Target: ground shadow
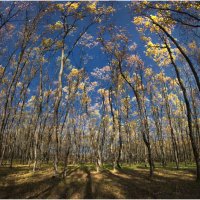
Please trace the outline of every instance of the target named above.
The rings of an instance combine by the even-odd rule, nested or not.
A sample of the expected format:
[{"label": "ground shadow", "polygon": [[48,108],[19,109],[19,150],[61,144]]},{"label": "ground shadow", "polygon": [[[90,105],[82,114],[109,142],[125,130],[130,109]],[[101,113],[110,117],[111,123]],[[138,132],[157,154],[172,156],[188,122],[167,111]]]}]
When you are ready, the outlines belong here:
[{"label": "ground shadow", "polygon": [[[51,175],[51,171],[40,171],[23,180],[23,175],[30,174],[30,169],[28,168],[5,169],[1,169],[0,178],[1,176],[0,198],[37,198],[70,199],[81,198],[90,199],[108,199],[125,198],[129,199],[146,198],[157,198],[161,199],[166,198],[170,199],[173,198],[191,199],[196,198],[200,198],[200,183],[195,182],[194,170],[183,169],[179,170],[156,168],[153,178],[149,178],[149,172],[147,168],[132,169],[125,167],[115,172],[111,170],[105,169],[98,173],[93,170],[90,166],[83,166],[79,167],[69,167],[67,171],[67,175],[64,179],[62,176],[54,177]],[[2,177],[6,181],[6,185],[3,185]],[[20,181],[14,180],[15,175]]]}]

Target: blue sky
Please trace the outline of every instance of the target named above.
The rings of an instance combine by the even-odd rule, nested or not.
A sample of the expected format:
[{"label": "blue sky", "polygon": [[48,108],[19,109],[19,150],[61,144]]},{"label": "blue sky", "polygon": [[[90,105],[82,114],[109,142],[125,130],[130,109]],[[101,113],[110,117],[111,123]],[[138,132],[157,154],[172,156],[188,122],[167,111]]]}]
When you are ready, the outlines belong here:
[{"label": "blue sky", "polygon": [[[127,30],[128,35],[129,34],[130,38],[133,42],[137,44],[137,52],[144,62],[146,66],[152,66],[154,71],[158,71],[160,70],[154,62],[153,60],[145,56],[145,43],[141,40],[139,35],[133,22],[132,23],[134,13],[130,10],[128,4],[131,2],[125,1],[119,2],[102,2],[108,5],[113,4],[116,11],[111,17],[110,15],[110,20],[105,23],[110,24],[112,23],[117,26]],[[99,81],[91,76],[91,72],[96,68],[101,68],[108,65],[108,59],[106,55],[102,52],[100,44],[98,46],[89,49],[85,49],[85,51],[91,58],[88,63],[84,66],[89,76],[91,81]],[[45,67],[48,71],[51,80],[51,84],[58,79],[59,64],[58,62],[56,66],[56,61],[59,56],[61,52],[59,51],[53,55]],[[80,50],[78,46],[74,49],[73,53],[70,57],[71,64],[77,68],[83,67],[79,65],[80,61]],[[87,31],[96,39],[98,32],[98,25],[94,25]],[[35,78],[30,87],[33,92],[32,94],[36,92],[38,83],[38,78]],[[60,20],[56,13],[48,20],[52,24],[59,20]],[[98,86],[92,96],[92,104],[96,102],[96,98],[98,97],[97,91],[99,88]],[[102,83],[101,81],[101,86],[106,87],[108,86],[106,82]],[[79,25],[84,25],[84,19],[83,22]],[[66,41],[70,43],[70,38]],[[131,96],[134,94],[130,94]]]},{"label": "blue sky", "polygon": [[[111,24],[112,23],[117,26],[127,30],[128,34],[129,34],[132,41],[137,44],[137,50],[138,54],[144,62],[146,66],[152,66],[154,71],[158,71],[159,69],[154,62],[150,58],[146,57],[144,52],[145,50],[144,42],[140,40],[140,36],[136,29],[135,25],[132,22],[134,13],[130,10],[128,4],[131,2],[126,1],[122,1],[118,2],[117,1],[113,2],[98,2],[109,5],[113,5],[116,11],[110,18],[107,24]],[[95,78],[90,76],[90,73],[96,68],[100,68],[108,65],[108,60],[101,50],[101,46],[99,45],[90,49],[86,49],[86,53],[92,58],[85,66],[85,68],[92,81],[95,81]],[[59,51],[52,55],[51,54],[51,59],[45,65],[45,67],[48,71],[52,83],[58,79],[59,64],[56,66],[56,61],[59,56],[61,52]],[[80,51],[79,47],[76,47],[73,53],[70,58],[70,61],[75,67],[80,68],[79,64],[80,62]],[[34,80],[30,86],[32,92],[30,95],[34,94],[36,92],[38,84],[38,77],[34,79]],[[97,26],[100,25],[95,25],[89,29],[88,32],[90,34],[96,39],[98,32]],[[49,19],[48,17],[49,23],[54,23],[59,20],[59,15],[55,12]],[[80,26],[84,25],[85,21],[83,20],[80,25]],[[54,36],[51,33],[49,36],[50,37]],[[66,42],[70,42],[71,38]],[[94,101],[96,96],[93,96]],[[40,33],[41,29],[37,32]],[[48,33],[47,35],[44,37],[48,37]]]},{"label": "blue sky", "polygon": [[[127,31],[130,35],[131,37],[130,39],[138,45],[137,52],[142,55],[140,56],[145,56],[145,59],[148,59],[148,61],[153,63],[151,60],[146,57],[144,53],[145,49],[144,44],[140,39],[139,33],[137,31],[135,26],[132,22],[132,18],[128,6],[127,6],[129,2],[114,2],[113,4],[116,10],[116,11],[110,18],[110,20],[106,23],[113,23],[117,26],[127,29]],[[98,46],[88,50],[89,55],[93,58],[88,64],[86,68],[88,72],[92,71],[95,67],[102,67],[108,64],[107,61],[107,57],[101,52],[100,45]],[[94,36],[94,38],[96,37],[98,32],[97,27],[96,25],[89,29],[88,33]],[[75,61],[77,57],[76,53],[79,51],[76,49],[73,54],[73,59],[75,58]],[[105,2],[109,4],[111,3],[109,2]],[[73,60],[72,59],[72,62],[73,64]]]}]

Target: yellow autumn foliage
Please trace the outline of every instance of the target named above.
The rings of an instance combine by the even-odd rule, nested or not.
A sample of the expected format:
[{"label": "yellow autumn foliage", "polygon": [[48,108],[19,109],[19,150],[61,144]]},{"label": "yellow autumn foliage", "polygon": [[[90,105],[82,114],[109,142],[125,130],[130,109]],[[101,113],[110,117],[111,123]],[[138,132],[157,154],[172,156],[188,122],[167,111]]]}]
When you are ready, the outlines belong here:
[{"label": "yellow autumn foliage", "polygon": [[75,77],[79,74],[79,70],[75,68],[73,68],[70,73],[69,76],[70,77]]},{"label": "yellow autumn foliage", "polygon": [[55,30],[58,30],[63,28],[63,25],[61,21],[57,21],[53,27]]},{"label": "yellow autumn foliage", "polygon": [[179,99],[177,95],[173,93],[169,93],[171,94],[168,94],[168,98],[172,103],[176,105],[179,104]]},{"label": "yellow autumn foliage", "polygon": [[76,2],[71,3],[73,2],[68,2],[64,5],[66,5],[69,13],[70,12],[77,10],[79,6],[79,4],[80,3]]},{"label": "yellow autumn foliage", "polygon": [[105,93],[105,89],[101,88],[98,90],[98,93],[103,95]]},{"label": "yellow autumn foliage", "polygon": [[45,47],[49,47],[52,43],[52,39],[50,38],[44,38],[42,41],[42,45]]},{"label": "yellow autumn foliage", "polygon": [[152,75],[153,73],[152,69],[150,68],[146,68],[145,71],[145,76],[147,76],[147,77]]},{"label": "yellow autumn foliage", "polygon": [[134,17],[134,21],[133,21],[136,25],[140,25],[144,22],[144,18],[140,16],[138,17]]},{"label": "yellow autumn foliage", "polygon": [[64,5],[60,3],[58,4],[56,4],[56,8],[60,10],[60,11],[64,11]]},{"label": "yellow autumn foliage", "polygon": [[84,90],[85,85],[86,84],[82,82],[81,84],[80,82],[79,89]]},{"label": "yellow autumn foliage", "polygon": [[90,102],[91,100],[88,95],[84,93],[81,100],[82,104],[85,104]]},{"label": "yellow autumn foliage", "polygon": [[[149,41],[146,46],[146,55],[152,57],[156,63],[160,66],[166,66],[170,64],[171,64],[171,60],[167,49],[165,46],[165,45],[160,44],[156,43],[155,45],[152,41]],[[175,53],[175,50],[172,55],[175,61],[176,58]]]},{"label": "yellow autumn foliage", "polygon": [[63,42],[61,41],[57,41],[56,43],[56,47],[59,48],[61,48],[63,46]]},{"label": "yellow autumn foliage", "polygon": [[197,45],[195,41],[192,41],[192,42],[188,44],[188,47],[191,49],[196,49],[197,47]]},{"label": "yellow autumn foliage", "polygon": [[4,73],[4,69],[2,65],[0,65],[0,76]]},{"label": "yellow autumn foliage", "polygon": [[97,7],[96,9],[97,2],[92,2],[94,3],[89,3],[87,6],[88,10],[90,11],[88,12],[95,13],[97,11]]}]

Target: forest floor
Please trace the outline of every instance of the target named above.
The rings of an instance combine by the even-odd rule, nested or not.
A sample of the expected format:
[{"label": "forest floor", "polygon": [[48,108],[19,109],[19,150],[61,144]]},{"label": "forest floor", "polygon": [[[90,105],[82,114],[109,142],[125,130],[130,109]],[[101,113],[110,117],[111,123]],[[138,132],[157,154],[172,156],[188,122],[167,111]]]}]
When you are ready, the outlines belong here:
[{"label": "forest floor", "polygon": [[0,167],[0,198],[41,198],[57,199],[62,198],[79,199],[84,198],[88,199],[97,198],[101,199],[105,198],[109,199],[116,198],[180,198],[186,198],[190,199],[195,198],[200,198],[200,184],[195,181],[195,170],[193,166],[185,167],[181,167],[180,171],[172,167],[168,167],[164,168],[158,167],[155,170],[155,174],[153,178],[149,179],[147,168],[142,167],[142,165],[123,166],[121,170],[116,172],[112,171],[110,167],[106,166],[104,170],[98,173],[97,173],[92,165],[70,166],[68,168],[68,174],[66,178],[52,176],[53,172],[52,167],[45,165],[39,170],[34,173],[30,167],[23,165],[15,165],[12,169],[5,167]]}]

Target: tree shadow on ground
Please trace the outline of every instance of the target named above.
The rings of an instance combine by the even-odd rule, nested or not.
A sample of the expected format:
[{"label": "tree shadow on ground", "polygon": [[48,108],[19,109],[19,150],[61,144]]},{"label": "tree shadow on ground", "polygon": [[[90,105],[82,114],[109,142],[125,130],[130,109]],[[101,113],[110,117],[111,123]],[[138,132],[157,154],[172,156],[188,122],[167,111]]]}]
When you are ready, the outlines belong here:
[{"label": "tree shadow on ground", "polygon": [[[106,191],[105,195],[104,192],[105,191],[98,191],[98,193],[102,195],[102,193],[104,198],[108,198],[107,195],[108,194],[115,198],[155,198],[155,197],[152,192],[148,190],[149,189],[143,186],[147,184],[144,182],[148,182],[149,181],[148,179],[146,180],[144,179],[143,174],[138,174],[138,176],[133,175],[132,173],[127,175],[120,172],[113,173],[109,171],[103,171],[104,179],[105,180],[109,180],[110,184],[110,192]],[[100,180],[98,184],[97,191],[99,187],[100,189],[101,187],[102,181]],[[103,184],[108,184],[104,180]]]},{"label": "tree shadow on ground", "polygon": [[10,170],[1,170],[0,176],[5,179],[6,185],[2,185],[2,178],[0,181],[0,198],[40,198],[57,199],[62,198],[73,199],[77,198],[81,199],[84,198],[89,199],[93,198],[106,199],[126,198],[130,199],[139,198],[161,198],[159,199],[168,198],[189,198],[187,199],[196,198],[200,198],[200,183],[195,182],[194,170],[192,173],[187,170],[180,170],[162,169],[160,168],[156,169],[153,178],[149,179],[149,172],[147,168],[143,169],[139,168],[135,170],[134,169],[124,168],[115,172],[107,169],[105,169],[99,173],[96,172],[87,166],[83,166],[79,167],[69,167],[67,171],[67,177],[63,178],[61,175],[58,177],[52,177],[52,170],[47,170],[39,171],[33,174],[30,170],[30,168],[18,168]]},{"label": "tree shadow on ground", "polygon": [[11,198],[17,199],[24,198],[37,198],[40,194],[45,192],[49,190],[57,184],[59,183],[60,179],[58,178],[47,178],[42,180],[34,182],[27,182],[20,184],[15,184],[15,182],[11,183],[9,186],[1,187],[0,198],[6,198],[4,199]]},{"label": "tree shadow on ground", "polygon": [[[126,169],[126,170],[123,169],[115,173],[108,171],[104,171],[102,172],[104,180],[110,180],[111,184],[110,185],[100,179],[96,187],[97,193],[101,195],[99,198],[109,198],[108,192],[101,189],[103,184],[107,184],[110,188],[110,193],[114,196],[118,198],[120,197],[125,198],[132,198],[130,199],[137,198],[200,198],[200,184],[195,182],[194,179],[183,179],[183,177],[173,176],[173,175],[168,177],[166,174],[161,176],[162,175],[155,174],[153,178],[150,180],[147,169],[143,171],[141,170],[134,170],[130,169],[130,170]],[[112,190],[112,186],[116,188],[115,190]],[[119,193],[117,196],[117,191]]]},{"label": "tree shadow on ground", "polygon": [[92,196],[89,196],[90,190],[90,186],[91,182],[89,182],[90,174],[90,172],[79,168],[80,169],[77,169],[70,174],[63,180],[64,185],[64,189],[61,194],[59,198],[66,199],[64,198],[71,199],[77,199],[75,198],[81,199],[85,197],[85,198],[89,198]]},{"label": "tree shadow on ground", "polygon": [[[14,198],[18,199],[23,198],[50,198],[56,196],[57,198],[61,198],[59,195],[63,193],[64,187],[64,181],[61,175],[56,177],[52,176],[52,171],[45,170],[41,170],[34,173],[27,167],[15,167],[17,168],[9,169],[10,168],[1,169],[0,174],[1,178],[0,185],[0,198]],[[69,167],[67,171],[67,176],[69,176],[75,172],[78,169],[73,167]],[[23,176],[27,176],[28,174],[28,179],[23,180]],[[55,192],[55,188],[57,189]]]},{"label": "tree shadow on ground", "polygon": [[92,199],[93,198],[92,193],[92,181],[91,174],[88,168],[85,168],[83,169],[86,174],[87,172],[87,182],[85,188],[85,192],[84,199]]},{"label": "tree shadow on ground", "polygon": [[25,173],[23,172],[27,172],[31,169],[30,168],[24,167],[15,167],[9,168],[11,167],[6,167],[2,166],[4,167],[0,167],[0,179],[4,179],[8,176],[12,174],[18,174],[22,172]]}]

